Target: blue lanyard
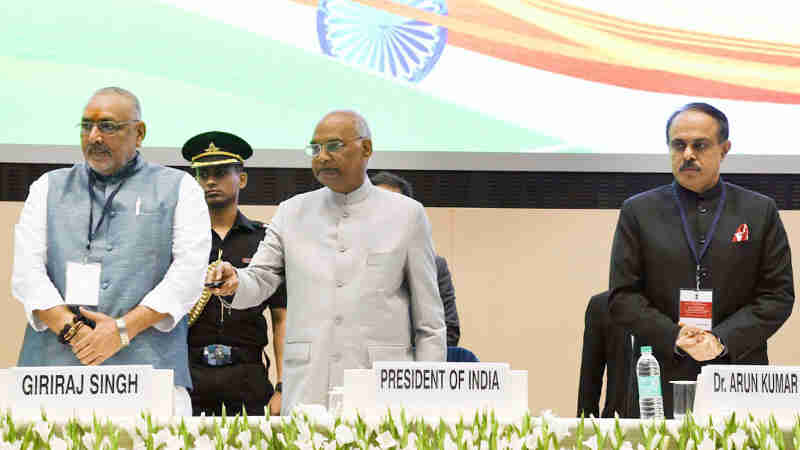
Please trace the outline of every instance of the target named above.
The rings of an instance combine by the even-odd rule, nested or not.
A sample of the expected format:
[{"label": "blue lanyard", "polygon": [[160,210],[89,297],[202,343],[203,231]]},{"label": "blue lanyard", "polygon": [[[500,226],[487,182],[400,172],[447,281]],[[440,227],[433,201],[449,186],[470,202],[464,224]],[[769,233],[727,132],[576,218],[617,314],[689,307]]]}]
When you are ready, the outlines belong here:
[{"label": "blue lanyard", "polygon": [[713,236],[716,230],[726,199],[726,187],[721,177],[718,182],[721,183],[721,197],[711,225],[706,235],[705,243],[699,254],[689,226],[685,209],[680,199],[677,189],[677,182],[673,182],[672,186],[673,194],[679,210],[685,235],[696,263],[696,271],[695,275],[696,281],[696,287],[698,291],[700,288],[699,274],[701,261],[709,247]]},{"label": "blue lanyard", "polygon": [[95,175],[89,168],[89,185],[90,209],[87,250],[91,249],[91,244],[95,236],[99,230],[106,216],[110,213],[112,201],[119,191],[124,183],[127,179],[127,177],[122,178],[119,184],[113,192],[108,197],[102,210],[101,216],[95,228],[94,232],[92,232],[93,214],[93,204],[95,200],[95,194],[93,190],[95,181]]}]

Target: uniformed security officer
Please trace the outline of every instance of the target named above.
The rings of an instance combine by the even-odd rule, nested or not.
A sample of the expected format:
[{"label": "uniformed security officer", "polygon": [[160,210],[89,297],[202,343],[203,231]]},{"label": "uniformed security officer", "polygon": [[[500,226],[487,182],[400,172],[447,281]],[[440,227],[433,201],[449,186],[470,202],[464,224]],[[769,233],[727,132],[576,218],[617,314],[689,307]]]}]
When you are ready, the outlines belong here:
[{"label": "uniformed security officer", "polygon": [[[287,297],[283,284],[274,294],[257,306],[246,310],[236,310],[229,307],[231,299],[212,296],[206,290],[190,313],[189,350],[191,374],[194,388],[191,394],[194,415],[220,415],[223,403],[228,414],[241,413],[243,408],[251,415],[264,415],[267,404],[272,415],[280,413],[282,363]],[[252,148],[246,141],[230,133],[214,131],[200,134],[188,140],[182,148],[183,157],[190,161],[197,180],[204,190],[212,225],[212,248],[209,260],[211,264],[219,259],[230,262],[235,267],[246,267],[265,234],[264,223],[249,220],[238,209],[239,191],[247,185],[247,174],[243,170],[243,161],[252,155]],[[266,322],[263,312],[268,306],[271,312],[278,383],[274,389],[268,378],[269,361],[263,353],[268,340]]]}]

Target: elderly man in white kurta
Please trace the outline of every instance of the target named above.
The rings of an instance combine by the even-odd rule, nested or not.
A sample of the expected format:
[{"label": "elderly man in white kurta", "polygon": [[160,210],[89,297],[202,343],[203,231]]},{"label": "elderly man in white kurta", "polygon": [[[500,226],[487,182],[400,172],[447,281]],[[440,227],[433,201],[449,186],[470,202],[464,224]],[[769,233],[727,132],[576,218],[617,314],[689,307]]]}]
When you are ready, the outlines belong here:
[{"label": "elderly man in white kurta", "polygon": [[429,221],[421,204],[405,196],[373,187],[366,175],[367,162],[372,153],[370,133],[365,120],[355,112],[337,111],[325,116],[316,127],[308,152],[313,156],[312,171],[325,188],[295,196],[279,205],[265,236],[248,268],[236,270],[228,263],[209,275],[209,281],[225,281],[215,292],[222,295],[234,293],[233,308],[254,307],[274,291],[285,276],[288,296],[282,412],[285,416],[298,403],[326,404],[329,388],[342,384],[344,369],[371,368],[374,361],[444,361],[446,356],[446,330],[442,304],[439,298],[434,253]]}]

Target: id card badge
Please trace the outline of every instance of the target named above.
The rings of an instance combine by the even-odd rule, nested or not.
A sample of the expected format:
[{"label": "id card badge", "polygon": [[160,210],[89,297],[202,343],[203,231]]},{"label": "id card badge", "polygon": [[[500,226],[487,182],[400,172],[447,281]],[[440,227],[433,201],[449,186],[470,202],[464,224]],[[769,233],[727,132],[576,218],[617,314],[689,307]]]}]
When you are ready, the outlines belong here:
[{"label": "id card badge", "polygon": [[711,331],[712,327],[712,314],[713,294],[713,290],[707,290],[681,289],[679,295],[680,306],[679,321],[684,324],[691,325],[706,331]]},{"label": "id card badge", "polygon": [[97,263],[83,263],[68,261],[66,271],[66,291],[65,300],[66,304],[78,305],[97,306],[99,302],[100,276],[101,274],[101,264]]}]

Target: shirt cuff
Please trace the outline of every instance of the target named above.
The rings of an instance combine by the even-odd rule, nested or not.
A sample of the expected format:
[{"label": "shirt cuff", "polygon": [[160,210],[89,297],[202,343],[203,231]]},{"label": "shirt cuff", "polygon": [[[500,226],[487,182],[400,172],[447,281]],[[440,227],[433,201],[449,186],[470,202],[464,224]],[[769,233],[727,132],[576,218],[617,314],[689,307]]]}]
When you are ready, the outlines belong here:
[{"label": "shirt cuff", "polygon": [[43,301],[39,302],[23,302],[28,322],[35,331],[40,332],[48,330],[48,326],[34,314],[34,311],[39,310],[46,310],[57,306],[66,305],[63,301]]},{"label": "shirt cuff", "polygon": [[154,324],[153,327],[159,331],[166,333],[171,331],[177,324],[175,317],[184,317],[178,304],[173,308],[165,310],[162,305],[156,305],[158,300],[151,299],[148,294],[139,305],[145,306],[159,313],[166,314],[168,316]]}]

